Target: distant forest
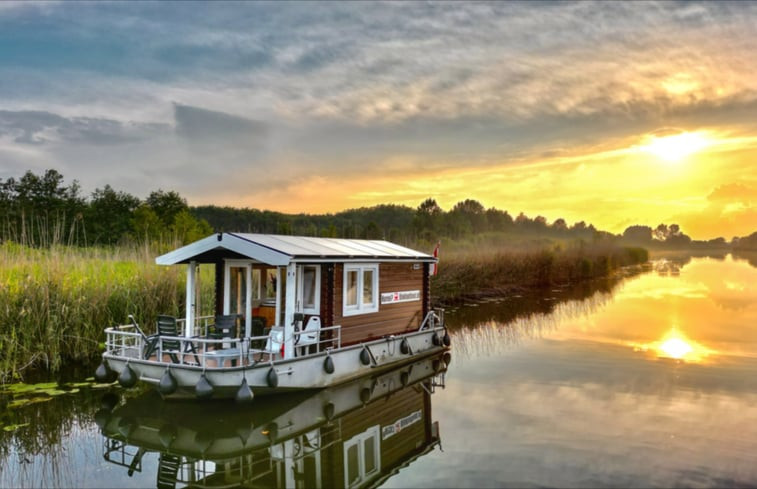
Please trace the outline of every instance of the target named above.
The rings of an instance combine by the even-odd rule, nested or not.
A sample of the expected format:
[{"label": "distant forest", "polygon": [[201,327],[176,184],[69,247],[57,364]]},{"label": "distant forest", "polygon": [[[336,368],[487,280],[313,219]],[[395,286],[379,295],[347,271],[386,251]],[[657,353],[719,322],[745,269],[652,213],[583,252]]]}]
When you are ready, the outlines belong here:
[{"label": "distant forest", "polygon": [[458,242],[493,242],[510,238],[521,242],[525,239],[580,240],[587,242],[608,241],[651,248],[714,248],[757,249],[757,233],[728,241],[724,238],[702,241],[691,240],[676,224],[661,224],[654,228],[640,225],[630,226],[619,236],[599,229],[582,221],[569,225],[562,217],[549,223],[544,216],[529,217],[521,213],[514,217],[505,210],[486,208],[476,200],[467,199],[457,203],[448,211],[443,210],[433,198],[428,198],[415,208],[397,205],[380,205],[347,210],[331,214],[290,214],[258,209],[209,206],[191,206],[175,191],[154,190],[144,200],[109,186],[97,189],[88,197],[83,196],[77,180],[67,184],[60,172],[50,169],[40,176],[29,171],[19,178],[0,179],[0,240],[17,242],[32,246],[59,244],[85,246],[153,242],[188,243],[216,232],[227,231],[349,238],[384,239],[407,245],[427,245],[443,239]]}]

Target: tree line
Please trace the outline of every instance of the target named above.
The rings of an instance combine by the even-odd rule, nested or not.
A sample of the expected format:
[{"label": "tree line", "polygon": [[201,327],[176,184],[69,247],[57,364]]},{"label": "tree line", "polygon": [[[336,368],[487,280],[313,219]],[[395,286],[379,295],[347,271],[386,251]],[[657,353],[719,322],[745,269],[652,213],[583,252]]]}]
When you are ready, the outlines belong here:
[{"label": "tree line", "polygon": [[193,215],[185,199],[176,192],[159,190],[151,192],[145,200],[124,192],[115,190],[109,185],[97,189],[88,197],[83,196],[77,180],[66,184],[62,175],[54,169],[48,169],[41,176],[29,171],[19,178],[0,179],[0,239],[14,241],[33,246],[48,246],[54,244],[79,245],[114,245],[127,241],[148,242],[162,240],[177,240],[184,243],[193,241],[212,233],[213,229],[207,222],[197,218]]},{"label": "tree line", "polygon": [[41,176],[29,171],[19,178],[0,179],[0,238],[37,246],[53,244],[85,245],[113,245],[128,242],[191,242],[216,232],[227,231],[346,238],[385,239],[402,244],[433,243],[444,238],[459,240],[490,234],[500,234],[594,242],[611,241],[645,247],[705,247],[754,246],[757,234],[728,242],[723,238],[706,241],[696,241],[685,235],[677,224],[661,224],[655,228],[641,225],[630,226],[619,236],[599,229],[582,221],[570,225],[561,217],[550,223],[544,216],[528,217],[522,212],[514,217],[505,210],[486,208],[477,200],[465,199],[445,212],[433,198],[426,199],[415,208],[388,204],[351,209],[331,214],[287,214],[273,211],[208,205],[191,207],[176,191],[154,190],[144,200],[106,185],[84,197],[77,180],[67,184],[59,172],[49,168]]}]

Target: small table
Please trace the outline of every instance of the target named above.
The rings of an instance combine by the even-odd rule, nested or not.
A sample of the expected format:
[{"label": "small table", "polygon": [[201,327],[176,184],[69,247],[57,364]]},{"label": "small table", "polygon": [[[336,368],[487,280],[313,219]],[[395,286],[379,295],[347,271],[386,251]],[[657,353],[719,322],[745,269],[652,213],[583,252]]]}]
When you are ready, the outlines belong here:
[{"label": "small table", "polygon": [[219,367],[224,368],[225,366],[226,359],[231,359],[232,363],[232,366],[235,366],[236,361],[240,356],[240,352],[239,348],[228,348],[226,349],[216,350],[210,351],[205,353],[206,359],[209,357],[216,359]]}]

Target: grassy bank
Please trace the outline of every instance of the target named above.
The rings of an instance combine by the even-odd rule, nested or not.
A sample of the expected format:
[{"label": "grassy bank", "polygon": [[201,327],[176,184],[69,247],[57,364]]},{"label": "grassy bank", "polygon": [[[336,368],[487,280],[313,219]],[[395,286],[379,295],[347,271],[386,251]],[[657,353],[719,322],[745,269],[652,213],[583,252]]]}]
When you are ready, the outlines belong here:
[{"label": "grassy bank", "polygon": [[620,247],[608,244],[544,244],[539,248],[518,246],[513,248],[491,247],[472,249],[452,250],[444,254],[440,263],[438,274],[432,278],[433,301],[437,305],[450,304],[469,297],[503,294],[530,288],[539,288],[574,283],[592,278],[606,276],[619,267],[647,262],[648,252],[641,248]]},{"label": "grassy bank", "polygon": [[70,362],[90,360],[99,353],[106,326],[126,323],[128,314],[134,314],[141,325],[158,314],[177,314],[184,299],[184,271],[177,267],[160,267],[154,264],[155,253],[150,250],[133,248],[91,248],[55,247],[48,249],[35,249],[7,242],[0,245],[0,368],[0,382],[13,381],[36,367],[56,372]]},{"label": "grassy bank", "polygon": [[[18,380],[37,367],[54,373],[70,363],[92,361],[101,351],[105,327],[126,323],[128,314],[133,314],[146,331],[152,331],[154,318],[159,314],[183,315],[185,267],[161,267],[154,264],[155,250],[140,248],[91,248],[57,247],[37,249],[6,242],[0,246],[0,383]],[[564,243],[522,244],[508,248],[486,245],[471,246],[469,242],[456,248],[445,245],[438,275],[432,278],[432,292],[435,304],[443,304],[473,296],[506,293],[515,290],[570,283],[606,275],[617,267],[647,261],[647,252],[642,249],[619,248],[606,245],[571,245]],[[209,265],[201,281],[203,313],[213,309],[213,269]]]}]

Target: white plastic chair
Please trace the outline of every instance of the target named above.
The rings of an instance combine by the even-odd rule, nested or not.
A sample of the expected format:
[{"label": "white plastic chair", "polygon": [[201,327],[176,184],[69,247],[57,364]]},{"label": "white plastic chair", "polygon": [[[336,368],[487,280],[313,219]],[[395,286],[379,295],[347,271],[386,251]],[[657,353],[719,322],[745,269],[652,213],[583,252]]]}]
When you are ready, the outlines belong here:
[{"label": "white plastic chair", "polygon": [[275,327],[271,329],[271,330],[267,339],[266,344],[264,348],[264,352],[272,355],[281,354],[281,349],[284,342],[284,333],[283,328],[279,327]]},{"label": "white plastic chair", "polygon": [[321,324],[320,317],[316,316],[311,316],[308,320],[304,330],[300,333],[298,341],[296,346],[301,348],[300,353],[301,355],[305,355],[309,346],[313,344],[317,344],[319,341]]}]

